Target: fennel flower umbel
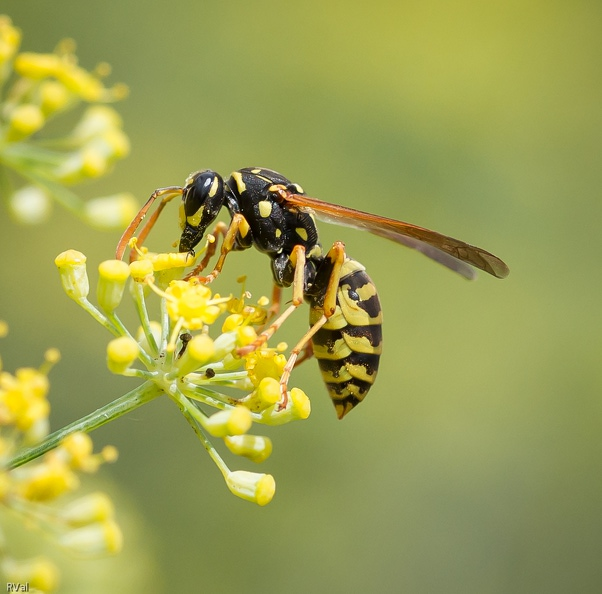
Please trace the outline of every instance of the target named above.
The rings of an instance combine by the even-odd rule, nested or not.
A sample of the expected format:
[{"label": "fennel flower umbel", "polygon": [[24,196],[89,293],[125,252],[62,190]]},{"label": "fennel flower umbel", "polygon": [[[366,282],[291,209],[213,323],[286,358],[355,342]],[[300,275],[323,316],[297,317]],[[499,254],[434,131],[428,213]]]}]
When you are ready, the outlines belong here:
[{"label": "fennel flower umbel", "polygon": [[[268,299],[263,297],[255,303],[249,303],[250,295],[243,289],[240,297],[217,295],[196,279],[183,280],[185,267],[193,265],[197,257],[186,253],[152,254],[141,250],[138,260],[128,264],[120,260],[108,260],[100,264],[95,306],[88,300],[90,289],[86,268],[86,257],[74,249],[59,254],[55,261],[66,293],[114,336],[107,346],[107,365],[111,372],[143,380],[136,389],[91,415],[84,423],[77,423],[64,431],[80,428],[88,431],[162,394],[174,401],[223,475],[230,491],[239,497],[263,505],[270,502],[275,492],[275,481],[270,474],[230,469],[214,445],[215,440],[221,441],[230,452],[258,463],[267,459],[273,449],[269,437],[248,433],[254,424],[280,425],[293,420],[307,418],[310,412],[309,398],[297,387],[286,392],[286,407],[282,403],[282,387],[280,382],[287,360],[283,352],[287,345],[270,348],[266,344],[241,357],[237,350],[257,340],[257,331],[266,322]],[[127,284],[141,325],[133,331],[125,327],[117,313],[124,297]],[[159,319],[151,319],[147,301],[159,301]]]}]

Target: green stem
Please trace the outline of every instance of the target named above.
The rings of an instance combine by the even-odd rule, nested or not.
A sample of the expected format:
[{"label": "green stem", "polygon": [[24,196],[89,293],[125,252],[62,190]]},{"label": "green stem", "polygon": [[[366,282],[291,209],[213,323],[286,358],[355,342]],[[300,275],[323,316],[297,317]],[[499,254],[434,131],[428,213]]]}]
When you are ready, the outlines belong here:
[{"label": "green stem", "polygon": [[57,447],[64,438],[73,433],[80,431],[88,433],[108,423],[149,402],[164,392],[152,382],[147,381],[121,397],[57,431],[51,434],[43,441],[35,446],[16,455],[7,465],[8,469],[14,469],[40,456]]},{"label": "green stem", "polygon": [[193,404],[188,401],[187,397],[180,393],[169,394],[171,398],[177,404],[181,412],[188,422],[212,459],[222,473],[225,478],[230,471],[226,464],[205,434],[201,426],[200,426],[202,414]]}]

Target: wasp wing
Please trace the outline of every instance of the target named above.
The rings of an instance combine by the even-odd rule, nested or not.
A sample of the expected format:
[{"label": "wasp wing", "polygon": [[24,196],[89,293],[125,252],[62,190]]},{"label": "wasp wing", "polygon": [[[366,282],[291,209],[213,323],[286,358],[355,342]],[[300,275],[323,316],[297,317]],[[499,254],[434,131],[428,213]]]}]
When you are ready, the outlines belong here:
[{"label": "wasp wing", "polygon": [[302,195],[292,193],[287,195],[286,202],[302,210],[313,211],[318,218],[326,222],[367,231],[371,233],[417,250],[454,271],[469,279],[475,278],[476,274],[472,267],[482,270],[498,278],[505,278],[509,273],[508,265],[494,255],[480,248],[416,225],[329,203]]}]

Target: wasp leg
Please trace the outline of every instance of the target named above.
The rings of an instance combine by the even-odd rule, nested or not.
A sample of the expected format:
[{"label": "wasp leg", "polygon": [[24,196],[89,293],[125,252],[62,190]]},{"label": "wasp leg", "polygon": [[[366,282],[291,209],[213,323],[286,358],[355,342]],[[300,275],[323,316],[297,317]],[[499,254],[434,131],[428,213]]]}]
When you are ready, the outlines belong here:
[{"label": "wasp leg", "polygon": [[299,355],[294,364],[295,368],[307,360],[313,357],[313,343],[309,340],[303,347],[300,352]]},{"label": "wasp leg", "polygon": [[279,314],[281,305],[282,289],[283,288],[274,283],[272,295],[271,304],[270,308],[268,309],[267,322],[271,321],[275,317]]},{"label": "wasp leg", "polygon": [[212,272],[204,277],[197,277],[199,281],[204,284],[208,284],[214,281],[221,272],[227,255],[234,247],[236,243],[236,239],[239,232],[244,238],[250,230],[249,226],[244,216],[239,213],[234,214],[225,234],[219,258]]},{"label": "wasp leg", "polygon": [[177,186],[162,188],[155,190],[128,226],[120,239],[116,249],[116,259],[122,260],[126,248],[134,233],[146,215],[151,206],[157,198],[164,196],[159,207],[149,220],[143,229],[140,236],[141,239],[140,244],[148,234],[166,203],[172,200],[173,198],[182,194],[184,188]]},{"label": "wasp leg", "polygon": [[[304,351],[307,345],[311,343],[311,339],[328,320],[335,313],[337,296],[342,268],[346,255],[343,242],[335,242],[326,257],[332,262],[332,270],[327,285],[324,298],[323,310],[323,314],[305,334],[302,338],[292,350],[288,360],[284,368],[280,382],[281,394],[281,399],[278,405],[278,410],[284,409],[288,402],[288,394],[287,385],[292,371],[296,364],[300,353]],[[305,354],[299,362],[307,358]]]},{"label": "wasp leg", "polygon": [[216,253],[219,242],[219,236],[225,238],[228,228],[226,224],[222,222],[218,222],[211,233],[211,235],[215,237],[215,241],[208,243],[206,253],[202,260],[183,280],[188,280],[194,277],[198,277],[200,273],[206,268],[210,260]]},{"label": "wasp leg", "polygon": [[296,245],[291,254],[291,261],[294,265],[293,294],[292,303],[266,330],[262,332],[254,342],[237,350],[238,355],[243,356],[255,351],[271,338],[284,322],[303,301],[303,293],[305,266],[305,248],[300,245]]}]

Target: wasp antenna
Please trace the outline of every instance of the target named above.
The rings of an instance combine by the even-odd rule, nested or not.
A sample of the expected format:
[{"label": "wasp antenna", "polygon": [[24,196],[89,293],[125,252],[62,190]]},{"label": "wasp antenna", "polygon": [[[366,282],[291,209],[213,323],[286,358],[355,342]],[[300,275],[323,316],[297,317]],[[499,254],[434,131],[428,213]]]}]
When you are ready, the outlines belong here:
[{"label": "wasp antenna", "polygon": [[162,188],[155,190],[130,223],[122,235],[118,243],[115,256],[117,260],[122,260],[126,248],[134,233],[146,215],[148,211],[156,199],[162,196],[164,197],[160,206],[144,228],[142,238],[143,239],[147,236],[165,205],[176,196],[181,196],[185,188],[178,186],[173,186]]}]

